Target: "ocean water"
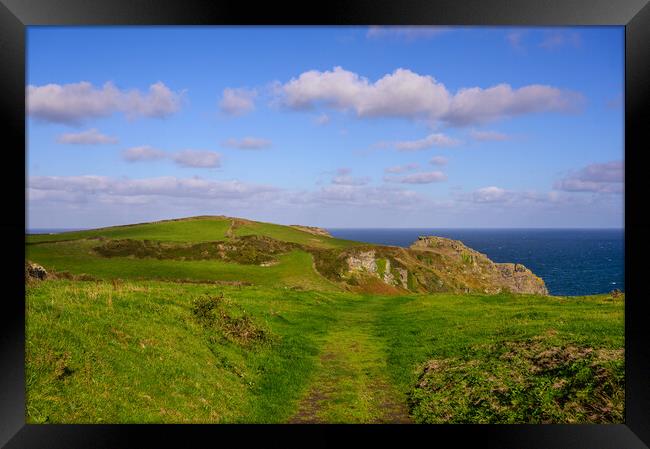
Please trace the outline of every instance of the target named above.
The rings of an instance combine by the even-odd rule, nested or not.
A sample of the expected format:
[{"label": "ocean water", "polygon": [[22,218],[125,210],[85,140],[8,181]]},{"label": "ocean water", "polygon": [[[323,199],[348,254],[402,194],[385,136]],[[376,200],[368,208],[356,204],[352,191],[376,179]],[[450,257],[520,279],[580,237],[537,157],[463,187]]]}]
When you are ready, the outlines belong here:
[{"label": "ocean water", "polygon": [[624,290],[624,231],[616,229],[342,229],[327,229],[334,237],[379,244],[407,247],[421,235],[434,235],[462,241],[466,245],[486,255],[495,262],[510,262],[523,264],[544,280],[550,293],[554,295],[584,295],[610,292],[614,289]]}]

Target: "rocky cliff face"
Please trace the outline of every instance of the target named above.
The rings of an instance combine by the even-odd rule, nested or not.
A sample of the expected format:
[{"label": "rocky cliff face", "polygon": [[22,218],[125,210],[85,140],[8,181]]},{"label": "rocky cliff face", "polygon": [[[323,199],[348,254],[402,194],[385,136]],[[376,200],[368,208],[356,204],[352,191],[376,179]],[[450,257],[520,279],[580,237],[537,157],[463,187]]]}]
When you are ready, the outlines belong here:
[{"label": "rocky cliff face", "polygon": [[433,236],[420,237],[409,249],[396,247],[376,246],[349,248],[338,253],[334,252],[315,254],[316,268],[332,280],[344,281],[355,288],[363,289],[366,284],[376,285],[378,280],[390,287],[415,292],[438,292],[483,293],[492,294],[506,291],[514,293],[522,293],[548,295],[544,281],[521,264],[505,263],[495,263],[485,255],[465,246],[462,242]]},{"label": "rocky cliff face", "polygon": [[391,266],[391,262],[390,258],[377,258],[375,249],[367,251],[361,251],[355,254],[349,255],[346,260],[349,270],[348,275],[361,275],[368,274],[375,276],[388,285],[400,287],[406,289],[408,288],[408,271],[403,268]]},{"label": "rocky cliff face", "polygon": [[523,265],[510,263],[496,263],[492,261],[485,255],[466,246],[459,241],[433,236],[423,236],[411,245],[410,249],[421,259],[427,255],[435,255],[442,264],[450,275],[451,279],[460,284],[466,284],[469,290],[482,290],[488,293],[504,291],[510,291],[516,293],[549,294],[544,281]]}]

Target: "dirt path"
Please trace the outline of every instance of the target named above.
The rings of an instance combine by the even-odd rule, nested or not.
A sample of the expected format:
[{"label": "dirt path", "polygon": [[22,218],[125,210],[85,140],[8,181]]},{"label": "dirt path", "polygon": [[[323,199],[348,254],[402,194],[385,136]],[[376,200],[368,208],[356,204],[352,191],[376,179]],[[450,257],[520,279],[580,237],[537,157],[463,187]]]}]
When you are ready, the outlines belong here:
[{"label": "dirt path", "polygon": [[371,305],[358,307],[344,312],[325,338],[322,351],[311,384],[299,404],[297,413],[288,421],[291,423],[411,423],[404,397],[391,385],[386,373],[386,356],[383,350],[383,341],[373,333],[374,310]]},{"label": "dirt path", "polygon": [[236,220],[230,220],[230,225],[225,234],[227,239],[234,237],[235,221]]}]

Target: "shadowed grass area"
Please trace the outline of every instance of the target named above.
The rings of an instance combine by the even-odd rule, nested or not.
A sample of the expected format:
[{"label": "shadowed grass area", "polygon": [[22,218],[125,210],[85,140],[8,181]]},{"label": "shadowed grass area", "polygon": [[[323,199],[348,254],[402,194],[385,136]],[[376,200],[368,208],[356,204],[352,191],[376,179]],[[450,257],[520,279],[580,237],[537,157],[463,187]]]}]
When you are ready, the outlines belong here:
[{"label": "shadowed grass area", "polygon": [[174,280],[179,279],[240,282],[269,286],[280,285],[329,291],[338,289],[335,285],[315,272],[312,267],[312,256],[304,251],[296,250],[277,256],[278,263],[270,266],[249,265],[212,260],[182,260],[124,257],[102,257],[94,253],[92,249],[100,244],[95,240],[79,240],[75,241],[31,245],[27,247],[27,258],[37,261],[49,270],[70,272],[74,274],[89,274],[100,278],[147,279]]}]

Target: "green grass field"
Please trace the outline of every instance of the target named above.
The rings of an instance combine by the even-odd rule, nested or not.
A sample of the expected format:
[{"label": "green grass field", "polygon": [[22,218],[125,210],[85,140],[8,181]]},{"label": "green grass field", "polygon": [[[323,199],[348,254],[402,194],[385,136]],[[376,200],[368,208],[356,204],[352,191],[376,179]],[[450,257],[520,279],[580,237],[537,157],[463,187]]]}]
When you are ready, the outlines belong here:
[{"label": "green grass field", "polygon": [[[617,355],[610,361],[611,379],[622,376],[623,301],[605,296],[582,298],[495,296],[416,295],[403,297],[374,297],[336,292],[297,291],[286,288],[238,287],[151,281],[93,282],[50,280],[29,284],[27,292],[27,420],[33,422],[439,422],[451,409],[459,412],[446,420],[457,422],[622,422],[622,386],[614,383],[612,391],[593,396],[593,378],[553,395],[553,384],[572,378],[563,373],[547,374],[533,390],[515,388],[500,412],[483,407],[473,415],[464,395],[449,387],[429,393],[418,387],[423,365],[433,359],[479,361],[469,369],[450,372],[450,381],[472,391],[472,385],[489,385],[495,375],[505,384],[516,384],[520,370],[509,372],[503,364],[490,365],[491,347],[538,338],[551,338],[550,347],[580,346]],[[223,292],[229,315],[248,316],[254,328],[263,330],[269,338],[256,343],[231,339],[219,325],[207,327],[198,322],[191,308],[198,297],[219,297]],[[612,408],[608,416],[596,415],[586,404]],[[491,391],[474,393],[489,398]]]},{"label": "green grass field", "polygon": [[[157,223],[27,238],[26,257],[54,273],[45,280],[29,280],[26,285],[26,353],[27,423],[305,423],[318,422],[351,423],[623,423],[624,393],[624,295],[609,294],[587,297],[555,297],[524,295],[414,294],[384,295],[352,293],[315,272],[309,248],[340,248],[356,244],[277,225],[252,222],[234,223],[229,219],[216,217]],[[239,235],[261,235],[305,246],[281,254],[271,266],[225,262],[216,259],[192,260],[101,256],[92,249],[103,242],[93,237],[180,242],[228,241]]]}]

